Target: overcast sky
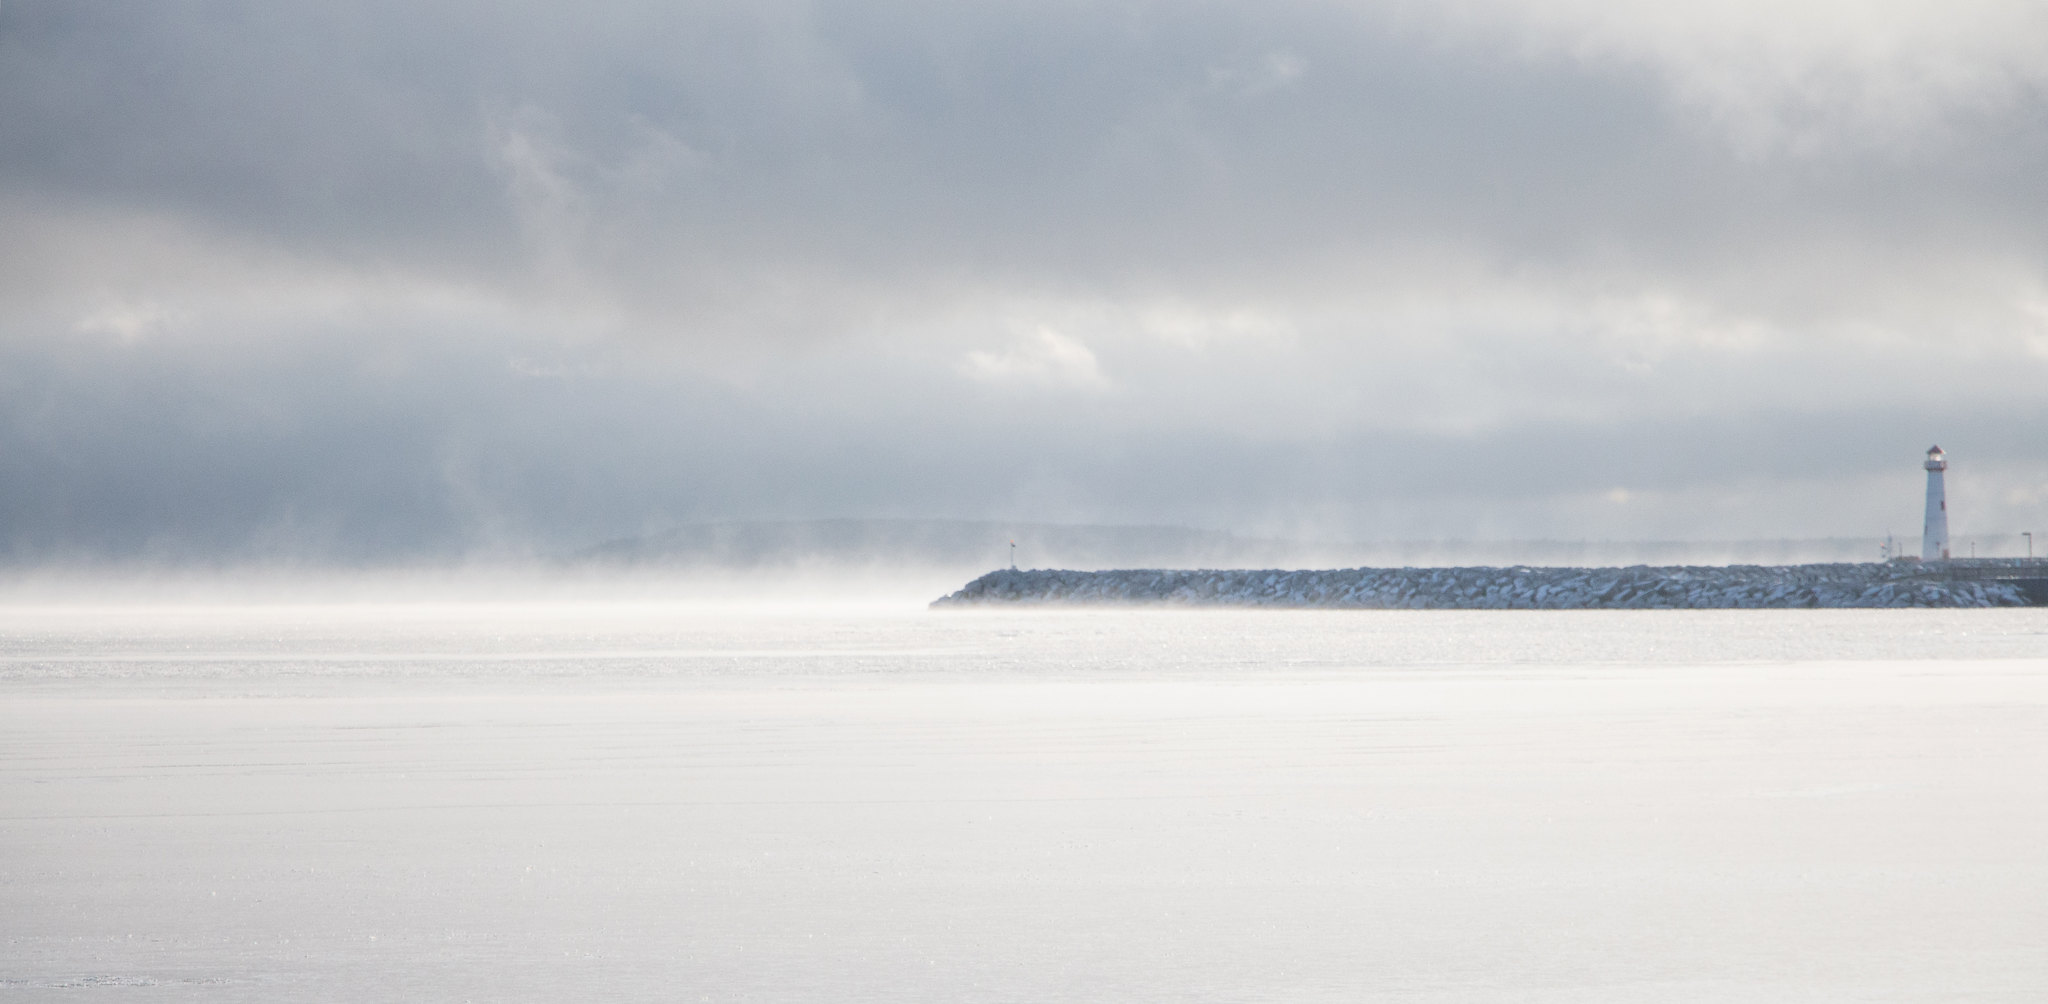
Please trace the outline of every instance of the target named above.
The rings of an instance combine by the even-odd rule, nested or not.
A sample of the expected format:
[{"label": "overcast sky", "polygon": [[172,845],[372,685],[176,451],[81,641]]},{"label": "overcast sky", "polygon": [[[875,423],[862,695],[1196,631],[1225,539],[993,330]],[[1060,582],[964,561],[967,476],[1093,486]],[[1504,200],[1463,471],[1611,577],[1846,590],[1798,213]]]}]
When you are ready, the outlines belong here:
[{"label": "overcast sky", "polygon": [[47,3],[0,1],[0,546],[16,562],[103,558],[371,560],[556,550],[690,520],[882,515],[1153,523],[1364,538],[1714,538],[1918,534],[1922,450],[1948,449],[1956,535],[2048,528],[2048,14],[2036,0],[1617,3],[1577,0],[929,3]]}]

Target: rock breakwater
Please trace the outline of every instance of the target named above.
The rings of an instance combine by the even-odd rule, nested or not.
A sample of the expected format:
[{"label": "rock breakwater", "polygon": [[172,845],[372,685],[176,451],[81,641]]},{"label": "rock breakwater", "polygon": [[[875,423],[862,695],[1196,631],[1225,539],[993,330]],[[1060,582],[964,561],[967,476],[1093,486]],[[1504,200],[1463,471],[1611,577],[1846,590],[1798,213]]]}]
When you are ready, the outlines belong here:
[{"label": "rock breakwater", "polygon": [[1779,566],[1358,568],[1335,570],[1004,570],[988,573],[932,604],[933,608],[990,604],[1154,604],[1200,606],[1377,609],[1679,609],[1977,607],[2026,606],[2041,599],[2042,583],[2005,580],[1957,580],[1906,564],[1845,563]]}]

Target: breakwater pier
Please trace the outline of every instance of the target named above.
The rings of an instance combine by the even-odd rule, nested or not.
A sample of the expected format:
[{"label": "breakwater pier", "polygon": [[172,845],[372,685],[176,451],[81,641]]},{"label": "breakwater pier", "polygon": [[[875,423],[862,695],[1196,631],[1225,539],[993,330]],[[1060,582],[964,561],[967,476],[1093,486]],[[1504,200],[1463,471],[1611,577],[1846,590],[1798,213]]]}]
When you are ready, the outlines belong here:
[{"label": "breakwater pier", "polygon": [[1781,608],[1996,607],[2048,605],[2048,560],[1990,559],[1981,561],[1587,568],[1525,567],[1358,568],[1330,570],[1193,570],[1147,569],[1093,571],[1005,569],[989,573],[931,604],[935,608],[1001,604],[1099,604],[1371,609],[1756,609]]}]

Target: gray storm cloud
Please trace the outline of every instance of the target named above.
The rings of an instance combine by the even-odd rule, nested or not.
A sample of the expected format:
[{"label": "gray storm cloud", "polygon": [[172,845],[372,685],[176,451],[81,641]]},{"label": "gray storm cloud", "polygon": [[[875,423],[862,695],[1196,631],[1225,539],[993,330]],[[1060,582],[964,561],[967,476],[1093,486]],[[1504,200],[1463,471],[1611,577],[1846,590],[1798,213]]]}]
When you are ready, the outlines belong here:
[{"label": "gray storm cloud", "polygon": [[2048,503],[2048,462],[2039,449],[2048,369],[2048,19],[2029,3],[1733,4],[1704,9],[1479,0],[1450,4],[600,4],[572,15],[543,5],[0,4],[0,352],[0,521],[17,560],[123,556],[361,560],[564,549],[685,519],[878,515],[1107,520],[1408,536],[1760,536],[1869,534],[1912,523],[1916,453],[1937,438],[1957,456],[1959,516],[1986,531],[2030,528]]}]

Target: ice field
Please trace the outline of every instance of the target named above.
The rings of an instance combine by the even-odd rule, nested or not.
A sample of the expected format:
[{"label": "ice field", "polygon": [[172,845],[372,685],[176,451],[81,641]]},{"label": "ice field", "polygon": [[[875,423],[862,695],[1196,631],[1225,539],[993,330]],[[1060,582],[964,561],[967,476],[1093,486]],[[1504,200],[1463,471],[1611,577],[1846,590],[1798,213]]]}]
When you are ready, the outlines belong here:
[{"label": "ice field", "polygon": [[0,608],[0,1000],[758,1000],[2039,1001],[2048,980],[2048,610],[1499,612],[1073,610],[929,612],[910,606],[503,605]]}]

